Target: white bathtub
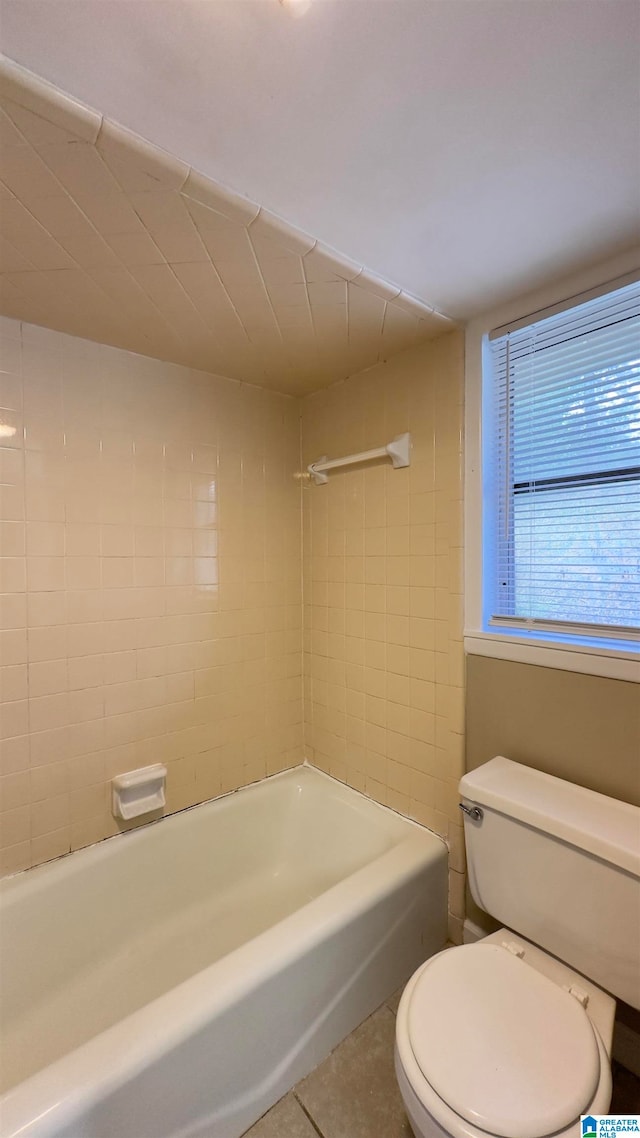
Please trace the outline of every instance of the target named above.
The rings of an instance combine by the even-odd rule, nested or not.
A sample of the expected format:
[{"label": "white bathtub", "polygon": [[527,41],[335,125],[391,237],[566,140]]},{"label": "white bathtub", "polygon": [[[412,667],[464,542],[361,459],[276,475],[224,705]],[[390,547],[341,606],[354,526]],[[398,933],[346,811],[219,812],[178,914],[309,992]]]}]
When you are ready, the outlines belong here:
[{"label": "white bathtub", "polygon": [[446,848],[440,839],[307,766],[0,882],[2,961],[1,1138],[236,1138],[445,942],[446,933]]}]

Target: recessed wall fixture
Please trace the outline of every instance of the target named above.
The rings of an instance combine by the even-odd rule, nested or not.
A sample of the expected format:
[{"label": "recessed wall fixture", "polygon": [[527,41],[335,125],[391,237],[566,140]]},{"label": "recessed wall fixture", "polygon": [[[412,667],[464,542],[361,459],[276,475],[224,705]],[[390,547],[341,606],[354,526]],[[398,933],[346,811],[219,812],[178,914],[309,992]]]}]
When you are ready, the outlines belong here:
[{"label": "recessed wall fixture", "polygon": [[311,5],[312,0],[279,0],[280,3],[291,16],[298,17],[306,14]]},{"label": "recessed wall fixture", "polygon": [[0,438],[7,438],[12,437],[16,435],[16,427],[6,423],[0,421]]}]

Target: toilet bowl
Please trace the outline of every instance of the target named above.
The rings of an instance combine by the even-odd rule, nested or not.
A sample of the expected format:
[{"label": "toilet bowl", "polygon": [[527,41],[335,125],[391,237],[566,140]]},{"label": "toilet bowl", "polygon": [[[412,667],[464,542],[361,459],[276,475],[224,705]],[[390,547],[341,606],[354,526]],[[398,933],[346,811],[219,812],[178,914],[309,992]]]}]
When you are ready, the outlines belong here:
[{"label": "toilet bowl", "polygon": [[416,1138],[573,1138],[580,1134],[579,1115],[607,1113],[611,1095],[610,1055],[616,1001],[586,979],[505,928],[475,944],[449,949],[428,960],[413,976],[403,994],[397,1015],[395,1060],[398,1085]]},{"label": "toilet bowl", "polygon": [[580,1115],[607,1114],[611,1096],[610,1061],[616,996],[640,1009],[640,969],[637,954],[637,929],[640,925],[640,809],[499,757],[464,776],[460,783],[470,890],[479,907],[508,926],[473,944],[447,949],[425,962],[408,983],[399,1006],[396,1025],[396,1076],[415,1138],[580,1138]]}]

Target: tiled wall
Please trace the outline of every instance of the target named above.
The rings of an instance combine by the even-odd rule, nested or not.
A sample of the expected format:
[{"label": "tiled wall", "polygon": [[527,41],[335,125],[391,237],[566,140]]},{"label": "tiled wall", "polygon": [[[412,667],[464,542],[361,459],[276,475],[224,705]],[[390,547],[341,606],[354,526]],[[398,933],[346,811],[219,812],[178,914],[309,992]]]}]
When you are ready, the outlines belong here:
[{"label": "tiled wall", "polygon": [[457,785],[463,770],[464,696],[462,590],[462,487],[463,339],[456,332],[395,357],[383,364],[303,400],[303,464],[325,455],[335,457],[380,445],[408,429],[413,441],[411,467],[397,470],[384,463],[334,472],[325,486],[304,486],[305,726],[308,757],[323,769],[449,838],[451,851],[450,898],[452,937],[460,940],[464,904],[464,865]]},{"label": "tiled wall", "polygon": [[[0,126],[3,186],[0,231],[2,238],[2,312],[154,357],[299,394],[371,365],[379,358],[453,326],[451,320],[326,247],[251,201],[218,185],[170,155],[59,92],[52,106],[50,86],[11,67],[0,89]],[[6,98],[12,90],[19,102]]]},{"label": "tiled wall", "polygon": [[[0,324],[0,817],[1,871],[7,873],[92,842],[119,829],[110,812],[109,780],[118,772],[159,760],[168,764],[168,810],[178,809],[299,762],[303,755],[302,692],[302,588],[305,596],[306,755],[317,765],[448,838],[451,850],[451,933],[460,939],[465,870],[456,793],[463,755],[462,554],[462,336],[452,333],[301,401],[8,320]],[[299,420],[302,407],[304,463],[378,445],[409,429],[413,442],[411,467],[395,471],[386,462],[334,473],[325,487],[303,483],[304,573],[301,565]]]},{"label": "tiled wall", "polygon": [[0,826],[3,872],[10,872],[87,844],[117,830],[108,799],[108,780],[117,772],[160,760],[168,765],[168,806],[174,810],[300,761],[302,749],[300,502],[299,463],[299,403],[287,397],[10,321],[2,321],[0,351],[0,615],[1,709]]}]

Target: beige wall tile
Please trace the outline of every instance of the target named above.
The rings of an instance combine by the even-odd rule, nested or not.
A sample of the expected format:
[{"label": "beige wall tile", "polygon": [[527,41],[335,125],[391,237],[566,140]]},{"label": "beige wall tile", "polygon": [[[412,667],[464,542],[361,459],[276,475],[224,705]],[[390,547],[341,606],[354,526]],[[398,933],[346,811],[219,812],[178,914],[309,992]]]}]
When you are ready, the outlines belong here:
[{"label": "beige wall tile", "polygon": [[[108,781],[116,773],[159,760],[169,765],[169,810],[181,808],[295,764],[306,755],[322,769],[441,833],[452,845],[452,919],[460,923],[464,862],[455,788],[462,767],[463,683],[461,581],[461,337],[451,334],[299,402],[266,391],[12,322],[5,335],[16,372],[10,398],[25,415],[26,439],[18,431],[2,495],[2,702],[0,706],[6,871],[64,853],[118,831],[109,811]],[[395,472],[384,464],[334,473],[326,487],[305,486],[300,498],[300,410],[304,442],[303,463],[379,444],[408,429],[413,438],[412,467]],[[79,167],[64,174],[82,181],[99,172]],[[305,713],[303,717],[302,651],[305,642]]]},{"label": "beige wall tile", "polygon": [[30,841],[26,840],[9,847],[4,847],[0,848],[0,875],[6,875],[19,872],[30,867],[31,863],[31,845]]},{"label": "beige wall tile", "polygon": [[314,764],[435,830],[452,843],[451,910],[457,931],[464,913],[464,865],[456,788],[462,769],[464,687],[459,520],[462,495],[462,340],[456,333],[396,356],[387,363],[303,400],[303,467],[323,454],[335,457],[382,444],[398,433],[412,432],[411,467],[395,471],[385,463],[333,472],[326,486],[305,485],[303,495],[306,671],[308,675],[305,703],[306,753]]},{"label": "beige wall tile", "polygon": [[[11,872],[118,832],[109,808],[108,781],[115,773],[161,759],[172,769],[171,808],[177,809],[301,761],[302,753],[300,506],[299,408],[290,398],[8,320],[2,327],[3,360],[12,370],[2,389],[10,403],[2,422],[16,421],[16,434],[1,451],[0,664],[0,790],[5,872]],[[59,169],[81,192],[97,178],[108,194],[109,175],[84,157]],[[231,572],[224,620],[220,620],[222,564]],[[218,501],[225,521],[218,527]]]}]

